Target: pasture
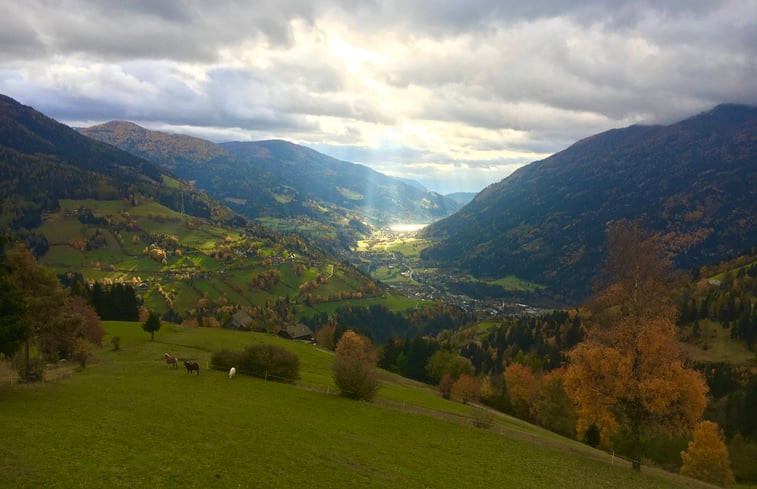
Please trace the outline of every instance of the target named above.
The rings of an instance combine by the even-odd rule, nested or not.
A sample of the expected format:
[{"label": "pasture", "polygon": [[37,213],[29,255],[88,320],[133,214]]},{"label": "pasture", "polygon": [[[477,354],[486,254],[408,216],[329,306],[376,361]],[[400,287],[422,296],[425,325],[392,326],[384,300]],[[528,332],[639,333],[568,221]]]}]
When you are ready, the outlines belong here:
[{"label": "pasture", "polygon": [[[700,322],[700,331],[699,338],[692,338],[681,344],[689,357],[694,361],[711,362],[722,362],[739,365],[754,365],[757,361],[757,357],[747,346],[745,341],[738,341],[731,338],[731,330],[715,321],[703,318]],[[691,336],[692,326],[687,326],[684,334]]]},{"label": "pasture", "polygon": [[[3,383],[0,391],[0,488],[75,487],[171,487],[194,488],[276,487],[461,488],[500,487],[538,488],[549,487],[667,488],[699,486],[693,481],[650,469],[639,475],[622,464],[612,465],[608,455],[505,416],[499,416],[490,431],[472,427],[469,406],[442,399],[432,389],[384,372],[378,398],[372,404],[337,397],[330,371],[333,355],[310,345],[282,340],[271,335],[198,328],[183,329],[165,323],[152,343],[137,323],[107,322],[107,333],[121,337],[119,352],[105,346],[85,369],[72,369],[70,375],[45,383],[26,385]],[[299,355],[302,379],[295,385],[272,382],[239,374],[231,381],[226,373],[206,368],[212,351],[222,348],[239,348],[255,342],[275,343]],[[168,367],[163,357],[165,352],[200,363],[200,375],[188,375],[185,369]]]},{"label": "pasture", "polygon": [[[165,314],[171,307],[181,315],[192,309],[205,294],[211,300],[260,306],[279,297],[299,297],[299,286],[320,276],[327,278],[311,293],[333,300],[327,307],[334,309],[344,304],[338,297],[350,296],[366,285],[366,279],[353,271],[341,268],[330,262],[312,262],[306,257],[297,257],[297,264],[309,263],[303,271],[294,273],[295,260],[282,244],[253,236],[241,236],[238,231],[218,227],[210,222],[177,213],[154,202],[143,202],[133,206],[127,201],[63,200],[60,211],[46,214],[39,231],[47,237],[51,247],[39,262],[59,273],[78,271],[88,280],[133,282],[139,285],[138,291],[148,308]],[[275,268],[281,272],[281,281],[272,288],[263,289],[250,285],[250,278],[257,274]],[[302,304],[297,314],[311,314],[320,310],[312,309]],[[394,302],[391,298],[371,297],[375,303]],[[158,253],[152,257],[147,250],[153,244],[158,247]]]}]

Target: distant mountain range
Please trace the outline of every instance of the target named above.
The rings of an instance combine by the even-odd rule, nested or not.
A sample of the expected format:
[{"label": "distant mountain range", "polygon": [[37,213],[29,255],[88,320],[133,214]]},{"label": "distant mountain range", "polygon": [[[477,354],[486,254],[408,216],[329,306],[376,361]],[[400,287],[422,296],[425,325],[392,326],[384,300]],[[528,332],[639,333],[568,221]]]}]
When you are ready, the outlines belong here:
[{"label": "distant mountain range", "polygon": [[473,200],[478,194],[474,192],[456,192],[454,193],[446,194],[446,197],[451,199],[457,202],[463,206],[467,204]]},{"label": "distant mountain range", "polygon": [[300,232],[322,240],[326,239],[347,246],[370,231],[368,226],[383,226],[402,222],[427,223],[449,215],[461,206],[456,201],[406,182],[382,174],[362,165],[337,160],[306,147],[279,140],[215,144],[201,139],[152,131],[128,122],[111,122],[81,130],[82,134],[113,145],[167,168],[238,212],[283,230]]},{"label": "distant mountain range", "polygon": [[[311,242],[295,235],[277,233],[240,215],[178,178],[167,168],[88,137],[8,97],[0,96],[0,235],[21,239],[33,250],[42,264],[69,280],[76,276],[85,280],[124,281],[137,287],[146,307],[180,320],[190,314],[202,316],[212,324],[240,304],[261,314],[258,320],[280,326],[294,321],[290,307],[282,305],[283,299],[304,311],[318,303],[379,295],[378,288],[369,278]],[[179,141],[195,160],[218,158],[219,148],[192,138],[172,137],[170,142]],[[175,158],[177,168],[181,162],[178,156],[164,151],[165,158]],[[166,148],[156,141],[155,152]],[[274,312],[268,302],[282,306]],[[329,277],[318,283],[313,277]]]},{"label": "distant mountain range", "polygon": [[0,200],[0,228],[24,229],[29,230],[39,225],[43,211],[57,209],[58,200],[66,198],[127,199],[137,194],[154,200],[174,210],[184,209],[188,214],[206,218],[233,219],[233,213],[200,192],[185,186],[163,184],[169,172],[146,160],[81,135],[74,130],[8,97],[0,95]]},{"label": "distant mountain range", "polygon": [[[659,235],[679,267],[688,268],[726,260],[757,245],[757,108],[723,104],[710,111],[668,126],[633,126],[592,136],[546,159],[523,167],[502,181],[487,188],[456,213],[427,227],[425,233],[435,244],[421,253],[426,265],[451,269],[487,282],[512,276],[546,288],[548,295],[564,303],[577,303],[587,297],[603,263],[606,225],[622,219],[635,220]],[[283,231],[295,230],[336,247],[347,246],[376,226],[400,222],[429,222],[449,214],[461,206],[452,199],[397,180],[363,166],[336,160],[313,150],[283,141],[241,142],[218,144],[191,137],[150,131],[130,123],[114,122],[80,131],[108,144],[93,140],[5,96],[0,96],[0,230],[12,229],[43,255],[45,236],[36,234],[45,213],[57,211],[59,199],[153,201],[172,210],[232,226],[250,228],[250,222],[235,211]],[[258,231],[276,242],[275,234],[257,225]]]},{"label": "distant mountain range", "polygon": [[651,231],[658,233],[679,267],[687,268],[727,259],[757,244],[757,108],[737,105],[721,105],[710,111],[668,126],[635,126],[609,131],[587,138],[544,160],[523,167],[504,180],[487,188],[459,212],[428,227],[424,233],[440,243],[422,253],[423,259],[438,266],[453,267],[481,278],[494,279],[510,275],[543,284],[560,297],[573,301],[586,298],[603,261],[606,224],[622,219],[639,220]]}]

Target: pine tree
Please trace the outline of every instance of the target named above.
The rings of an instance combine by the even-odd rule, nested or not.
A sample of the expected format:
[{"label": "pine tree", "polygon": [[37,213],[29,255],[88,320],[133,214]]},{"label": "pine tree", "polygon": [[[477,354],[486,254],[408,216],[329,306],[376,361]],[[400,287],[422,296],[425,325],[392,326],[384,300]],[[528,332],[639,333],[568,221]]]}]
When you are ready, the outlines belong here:
[{"label": "pine tree", "polygon": [[161,322],[160,315],[156,312],[150,311],[147,318],[146,322],[142,325],[142,329],[147,332],[151,333],[151,341],[155,340],[154,339],[154,333],[161,328]]}]

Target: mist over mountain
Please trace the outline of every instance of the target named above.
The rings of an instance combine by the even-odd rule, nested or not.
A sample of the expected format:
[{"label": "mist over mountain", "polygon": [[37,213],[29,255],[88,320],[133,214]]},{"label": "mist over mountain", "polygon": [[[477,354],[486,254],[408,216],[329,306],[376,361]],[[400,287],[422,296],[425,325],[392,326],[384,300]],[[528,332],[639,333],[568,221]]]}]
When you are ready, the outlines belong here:
[{"label": "mist over mountain", "polygon": [[151,131],[128,122],[111,122],[80,130],[83,134],[111,144],[162,165],[237,211],[251,218],[262,219],[269,223],[322,238],[332,235],[343,245],[348,245],[368,232],[368,225],[379,227],[400,222],[427,223],[449,215],[461,206],[453,200],[375,171],[365,166],[338,160],[306,147],[279,140],[214,144],[197,138]]},{"label": "mist over mountain", "polygon": [[446,194],[446,197],[451,199],[457,202],[461,205],[465,205],[471,202],[478,194],[475,192],[453,192],[455,193]]},{"label": "mist over mountain", "polygon": [[757,108],[737,105],[721,105],[712,110],[668,126],[635,126],[612,130],[587,138],[548,158],[523,167],[504,180],[485,189],[469,204],[455,214],[428,227],[426,235],[441,242],[423,253],[423,257],[434,264],[456,268],[483,278],[495,278],[512,275],[544,284],[553,292],[569,300],[578,300],[587,297],[604,258],[605,230],[608,223],[622,219],[640,220],[645,227],[658,234],[679,267],[688,268],[732,257],[757,243]]}]

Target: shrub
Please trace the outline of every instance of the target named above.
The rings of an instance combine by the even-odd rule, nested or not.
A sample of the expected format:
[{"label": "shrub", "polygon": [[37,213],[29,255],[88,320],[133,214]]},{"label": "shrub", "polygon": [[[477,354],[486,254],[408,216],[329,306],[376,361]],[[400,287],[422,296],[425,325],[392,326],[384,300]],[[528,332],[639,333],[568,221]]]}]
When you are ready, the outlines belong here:
[{"label": "shrub", "polygon": [[218,370],[226,371],[234,366],[239,374],[251,375],[281,382],[295,383],[300,378],[299,371],[299,358],[294,354],[283,348],[273,345],[254,344],[247,347],[242,351],[226,349],[214,352],[211,357],[211,368]]},{"label": "shrub", "polygon": [[495,416],[491,410],[474,406],[471,410],[472,420],[473,418],[473,425],[478,428],[487,429],[491,428],[494,424]]},{"label": "shrub", "polygon": [[240,366],[243,373],[283,382],[294,383],[300,378],[299,373],[299,359],[296,355],[281,347],[273,345],[264,345],[256,344],[249,346],[243,351]]},{"label": "shrub", "polygon": [[480,398],[480,390],[475,378],[469,375],[462,375],[453,383],[451,390],[451,397],[459,400],[466,404],[469,402],[477,402]]},{"label": "shrub", "polygon": [[740,481],[757,481],[757,466],[754,462],[757,458],[757,440],[744,439],[741,435],[737,435],[729,443],[728,448],[731,458],[733,471],[736,479]]},{"label": "shrub", "polygon": [[74,343],[72,358],[77,361],[78,361],[81,367],[84,368],[88,359],[88,358],[92,356],[91,350],[93,345],[83,338],[77,338]]},{"label": "shrub", "polygon": [[337,358],[334,363],[333,370],[333,378],[342,395],[349,398],[363,400],[372,400],[380,386],[376,376],[374,367],[370,365],[353,358]]},{"label": "shrub", "polygon": [[235,350],[224,349],[214,352],[211,356],[211,360],[210,365],[212,369],[226,371],[235,366],[239,370],[241,367],[241,360],[243,352]]}]

